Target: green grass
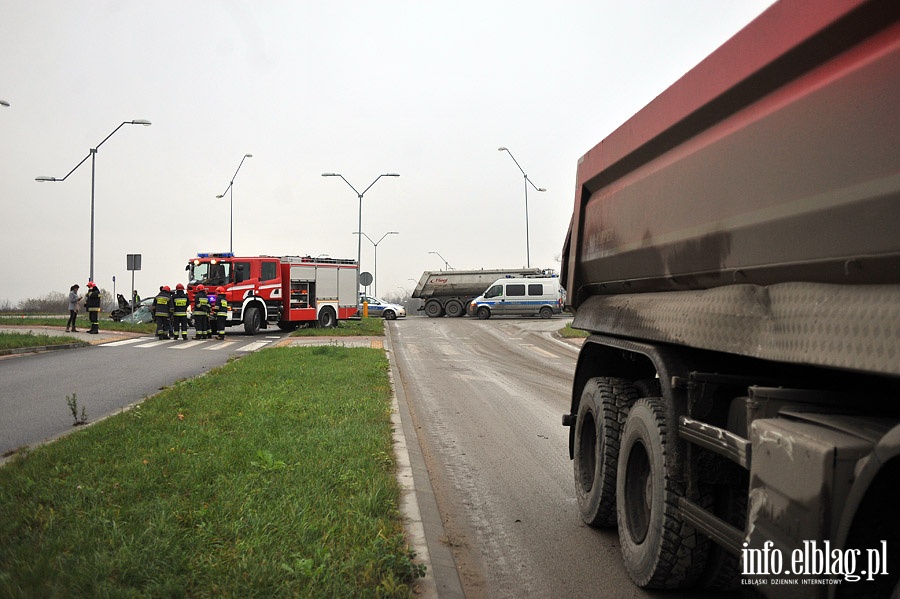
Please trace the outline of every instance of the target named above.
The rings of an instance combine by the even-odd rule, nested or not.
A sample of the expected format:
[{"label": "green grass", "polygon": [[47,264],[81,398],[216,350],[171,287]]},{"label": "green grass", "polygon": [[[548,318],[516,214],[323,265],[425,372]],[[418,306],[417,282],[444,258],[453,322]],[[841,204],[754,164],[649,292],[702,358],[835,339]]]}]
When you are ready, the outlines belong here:
[{"label": "green grass", "polygon": [[[325,347],[267,349],[231,362],[205,376],[177,383],[134,408],[46,446],[22,453],[0,469],[0,597],[409,597],[409,583],[422,572],[404,541],[393,455],[388,361],[380,349]],[[90,398],[77,398],[85,404],[90,418]],[[59,398],[61,414],[68,410],[63,398]]]},{"label": "green grass", "polygon": [[38,335],[30,333],[0,332],[0,351],[14,349],[40,347],[58,345],[73,344],[88,345],[82,340],[66,336],[53,336],[38,334]]},{"label": "green grass", "polygon": [[[65,327],[68,321],[68,316],[17,317],[5,316],[0,318],[0,325],[29,326],[35,327],[40,326],[54,326]],[[151,333],[156,331],[155,323],[138,324],[119,322],[101,318],[99,324],[101,330],[107,330],[142,333]],[[89,318],[85,315],[76,318],[76,328],[83,330],[90,329]]]},{"label": "green grass", "polygon": [[292,336],[384,336],[384,321],[380,318],[373,318],[371,317],[358,320],[348,320],[338,321],[338,325],[333,328],[302,328],[292,333]]},{"label": "green grass", "polygon": [[587,331],[572,328],[571,323],[567,323],[563,328],[558,331],[559,335],[564,338],[585,338],[591,334]]}]

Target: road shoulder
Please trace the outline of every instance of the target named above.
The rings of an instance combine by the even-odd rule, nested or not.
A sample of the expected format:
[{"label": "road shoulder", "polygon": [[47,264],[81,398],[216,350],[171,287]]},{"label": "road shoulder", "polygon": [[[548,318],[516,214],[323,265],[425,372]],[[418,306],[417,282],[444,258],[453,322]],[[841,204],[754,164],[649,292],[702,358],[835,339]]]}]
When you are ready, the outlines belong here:
[{"label": "road shoulder", "polygon": [[449,599],[464,599],[464,594],[455,561],[449,547],[442,541],[446,536],[434,493],[419,443],[402,380],[393,350],[392,326],[385,326],[385,346],[391,367],[392,386],[394,390],[394,412],[400,422],[395,437],[398,456],[398,479],[401,485],[401,507],[407,527],[409,541],[419,558],[428,568],[426,577],[417,581],[415,595],[419,597]]}]

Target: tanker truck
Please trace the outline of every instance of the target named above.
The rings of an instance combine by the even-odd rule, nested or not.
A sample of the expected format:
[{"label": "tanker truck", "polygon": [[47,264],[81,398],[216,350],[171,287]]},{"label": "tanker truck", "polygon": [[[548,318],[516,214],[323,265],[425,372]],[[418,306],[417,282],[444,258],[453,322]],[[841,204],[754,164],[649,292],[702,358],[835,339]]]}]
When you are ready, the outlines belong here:
[{"label": "tanker truck", "polygon": [[411,297],[425,300],[418,310],[423,310],[428,317],[434,318],[443,316],[458,317],[464,316],[470,301],[481,294],[497,279],[511,277],[539,276],[545,272],[537,268],[527,268],[523,269],[456,270],[436,271],[424,271]]},{"label": "tanker truck", "polygon": [[900,597],[900,517],[897,513],[900,459],[900,2],[875,0],[783,0],[776,3],[584,155],[577,164],[574,208],[564,246],[561,275],[575,327],[589,332],[577,359],[568,414],[564,414],[578,513],[589,526],[616,529],[625,569],[637,586],[649,588],[732,588],[747,584],[768,597]]}]

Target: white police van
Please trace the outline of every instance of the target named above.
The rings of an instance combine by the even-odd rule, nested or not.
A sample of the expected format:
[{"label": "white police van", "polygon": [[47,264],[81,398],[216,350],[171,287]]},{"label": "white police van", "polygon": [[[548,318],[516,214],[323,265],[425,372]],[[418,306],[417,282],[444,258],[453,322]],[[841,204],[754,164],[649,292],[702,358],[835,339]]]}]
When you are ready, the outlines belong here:
[{"label": "white police van", "polygon": [[481,295],[472,300],[467,307],[467,313],[480,319],[487,319],[494,315],[538,315],[544,318],[550,318],[554,314],[560,314],[564,303],[563,292],[560,286],[558,277],[528,277],[526,278],[510,278],[498,279]]}]

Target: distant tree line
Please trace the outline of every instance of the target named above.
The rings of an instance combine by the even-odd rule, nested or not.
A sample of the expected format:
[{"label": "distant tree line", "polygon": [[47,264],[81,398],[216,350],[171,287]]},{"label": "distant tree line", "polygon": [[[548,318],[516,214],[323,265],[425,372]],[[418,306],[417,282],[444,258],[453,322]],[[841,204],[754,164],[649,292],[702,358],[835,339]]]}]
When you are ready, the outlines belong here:
[{"label": "distant tree line", "polygon": [[[0,301],[0,312],[13,313],[22,313],[39,314],[43,313],[56,314],[66,314],[68,310],[68,292],[52,291],[41,297],[28,298],[15,303],[5,299]],[[115,308],[117,304],[109,291],[101,289],[101,302],[104,311],[110,311]],[[87,290],[86,286],[82,286],[79,290],[79,295],[85,296]],[[83,298],[80,307],[80,311],[85,312]]]}]

